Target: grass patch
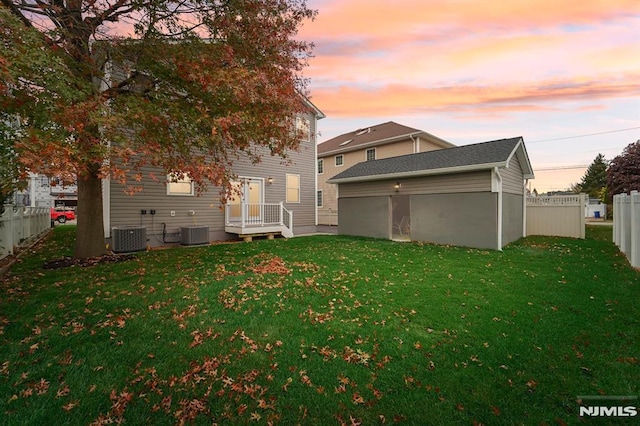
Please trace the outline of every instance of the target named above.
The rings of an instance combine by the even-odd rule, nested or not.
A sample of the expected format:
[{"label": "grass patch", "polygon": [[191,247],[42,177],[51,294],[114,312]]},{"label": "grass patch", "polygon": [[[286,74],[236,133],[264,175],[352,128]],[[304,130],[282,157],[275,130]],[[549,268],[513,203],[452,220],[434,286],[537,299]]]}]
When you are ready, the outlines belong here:
[{"label": "grass patch", "polygon": [[345,237],[323,236],[143,252],[130,261],[50,270],[41,269],[44,263],[71,253],[76,227],[58,227],[40,246],[19,261],[0,283],[0,413],[3,424],[102,424],[125,421],[131,424],[219,423],[356,424],[404,423],[409,424],[528,424],[575,423],[578,419],[579,395],[638,395],[640,331],[638,300],[640,277],[611,242],[611,228],[588,227],[587,240],[529,237],[505,248],[503,252]]}]

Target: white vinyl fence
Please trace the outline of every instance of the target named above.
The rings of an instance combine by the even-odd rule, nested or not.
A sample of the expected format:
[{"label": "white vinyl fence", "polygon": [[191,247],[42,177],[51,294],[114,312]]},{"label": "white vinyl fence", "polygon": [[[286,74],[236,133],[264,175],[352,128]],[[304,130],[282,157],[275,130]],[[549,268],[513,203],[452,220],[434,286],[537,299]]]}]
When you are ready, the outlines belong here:
[{"label": "white vinyl fence", "polygon": [[585,238],[585,206],[587,199],[587,194],[576,194],[578,195],[560,196],[548,196],[528,197],[526,211],[526,235],[563,236],[561,237]]},{"label": "white vinyl fence", "polygon": [[613,227],[613,241],[627,257],[633,267],[640,268],[640,193],[632,190],[631,194],[622,194],[614,195],[613,200],[613,214],[614,218]]},{"label": "white vinyl fence", "polygon": [[15,207],[7,204],[4,212],[0,217],[0,259],[1,259],[14,253],[15,249],[25,242],[40,235],[50,228],[51,224],[49,207]]}]

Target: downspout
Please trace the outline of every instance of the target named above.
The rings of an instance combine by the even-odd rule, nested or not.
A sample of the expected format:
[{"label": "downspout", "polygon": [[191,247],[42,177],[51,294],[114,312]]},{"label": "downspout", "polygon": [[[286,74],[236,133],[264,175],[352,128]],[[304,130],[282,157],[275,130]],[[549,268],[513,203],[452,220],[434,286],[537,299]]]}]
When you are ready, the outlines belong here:
[{"label": "downspout", "polygon": [[497,185],[498,201],[497,206],[498,210],[497,219],[497,234],[498,250],[502,251],[502,247],[503,215],[503,205],[502,182],[502,178],[499,171],[499,167],[494,167],[494,171],[497,178]]},{"label": "downspout", "polygon": [[522,236],[525,237],[527,236],[526,226],[527,222],[527,213],[526,215],[527,199],[528,195],[527,194],[527,187],[529,182],[528,178],[524,180],[523,191],[523,227]]},{"label": "downspout", "polygon": [[[315,188],[314,196],[315,226],[318,227],[318,178],[318,152],[317,135],[316,137],[317,129],[317,120],[314,115],[314,131],[313,135],[314,151],[314,160],[315,164],[314,168]],[[323,194],[324,197],[324,191]]]}]

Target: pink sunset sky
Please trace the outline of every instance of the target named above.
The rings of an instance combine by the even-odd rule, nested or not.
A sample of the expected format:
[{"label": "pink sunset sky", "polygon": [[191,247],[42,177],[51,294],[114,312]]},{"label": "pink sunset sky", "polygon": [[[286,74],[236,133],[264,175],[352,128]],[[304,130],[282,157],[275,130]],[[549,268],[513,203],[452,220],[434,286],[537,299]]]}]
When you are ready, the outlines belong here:
[{"label": "pink sunset sky", "polygon": [[476,0],[309,0],[308,5],[319,12],[316,20],[305,24],[299,37],[315,43],[314,55],[306,71],[312,102],[328,116],[318,124],[321,142],[343,133],[389,121],[393,121],[428,132],[459,145],[523,135],[536,176],[530,187],[542,192],[565,189],[582,178],[585,168],[565,169],[569,167],[590,164],[599,152],[609,160],[620,154],[625,146],[640,139],[640,0],[501,0],[492,2]]}]

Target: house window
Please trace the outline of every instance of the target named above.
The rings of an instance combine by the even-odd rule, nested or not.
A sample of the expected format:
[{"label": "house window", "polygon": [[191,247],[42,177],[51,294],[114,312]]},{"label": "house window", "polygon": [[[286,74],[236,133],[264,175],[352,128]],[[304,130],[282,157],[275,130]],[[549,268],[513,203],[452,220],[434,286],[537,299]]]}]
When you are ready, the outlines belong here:
[{"label": "house window", "polygon": [[318,190],[317,193],[317,207],[322,208],[323,206],[323,192],[322,190]]},{"label": "house window", "polygon": [[366,161],[371,161],[376,159],[376,149],[374,148],[370,149],[367,149],[366,152]]},{"label": "house window", "polygon": [[286,203],[300,203],[300,175],[290,174],[286,174]]},{"label": "house window", "polygon": [[335,166],[342,166],[343,164],[343,155],[339,155],[335,156]]},{"label": "house window", "polygon": [[318,162],[318,174],[323,174],[323,159],[319,159]]},{"label": "house window", "polygon": [[183,174],[168,174],[167,177],[167,195],[194,196],[194,187],[193,183],[189,177]]},{"label": "house window", "polygon": [[296,117],[296,130],[299,135],[301,140],[306,141],[310,141],[310,123],[308,119],[303,117]]}]

